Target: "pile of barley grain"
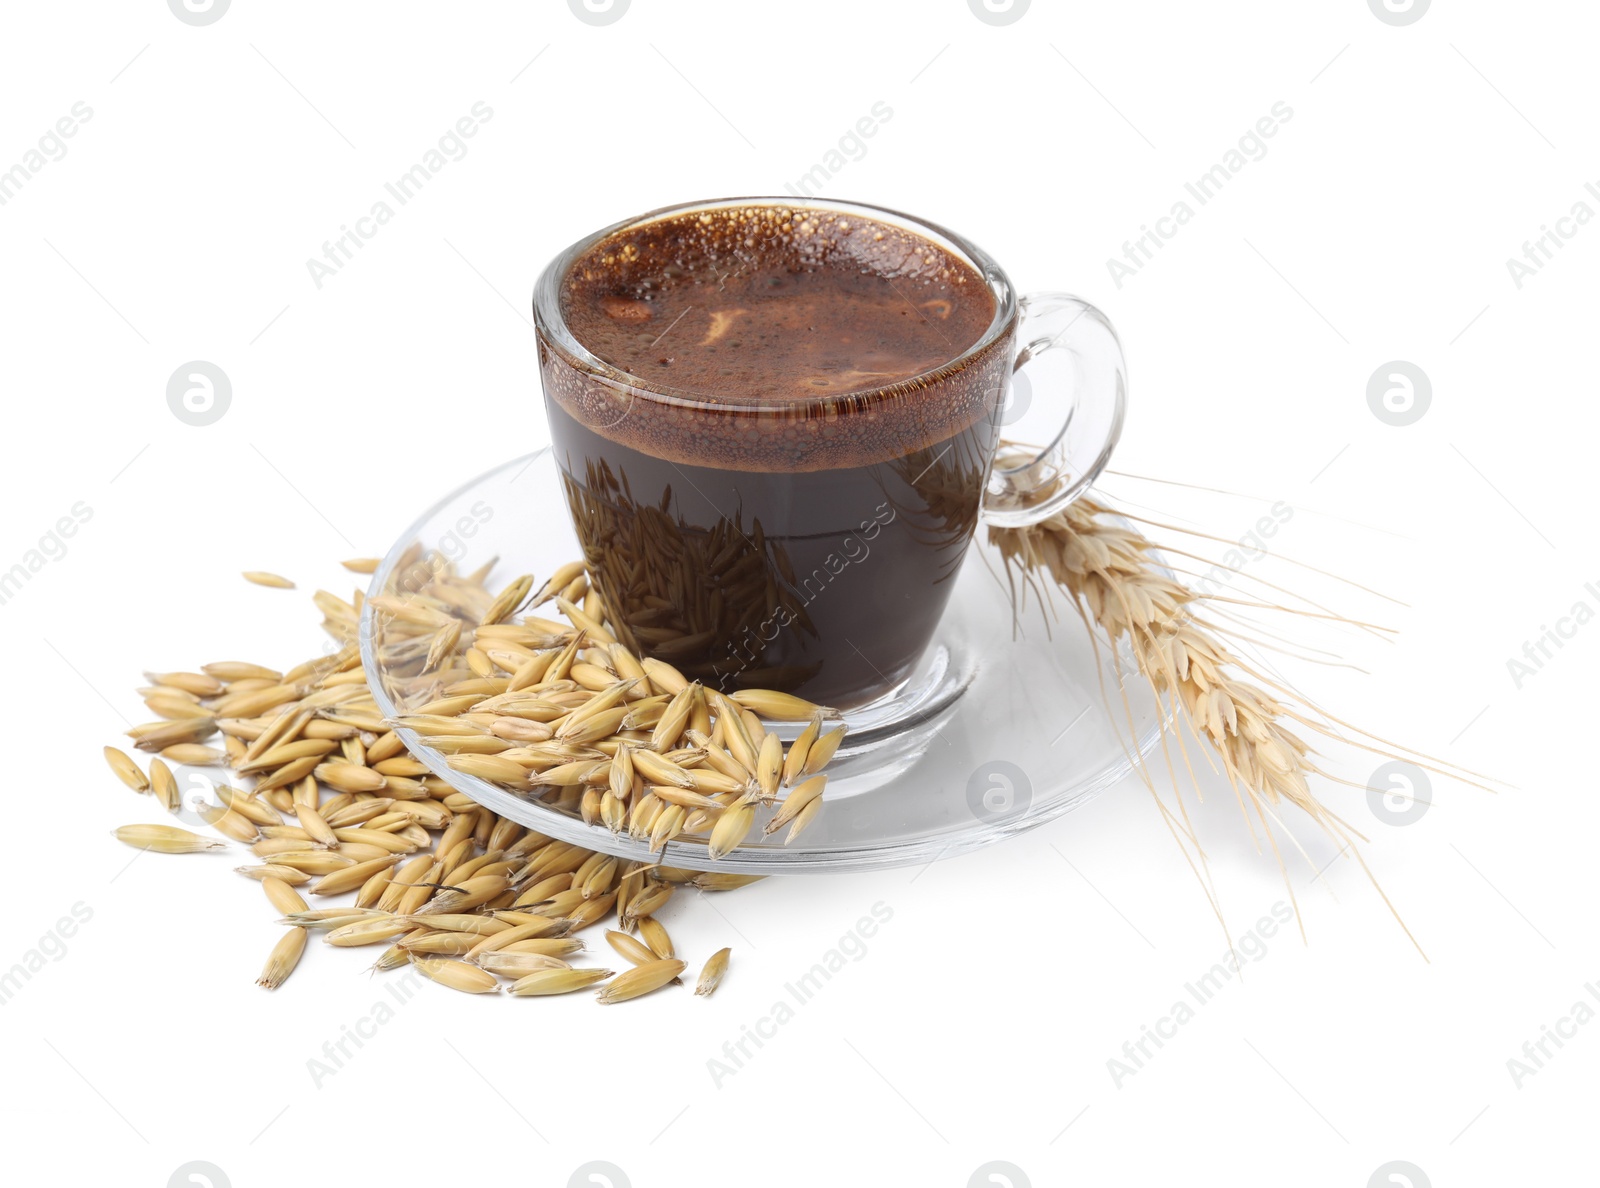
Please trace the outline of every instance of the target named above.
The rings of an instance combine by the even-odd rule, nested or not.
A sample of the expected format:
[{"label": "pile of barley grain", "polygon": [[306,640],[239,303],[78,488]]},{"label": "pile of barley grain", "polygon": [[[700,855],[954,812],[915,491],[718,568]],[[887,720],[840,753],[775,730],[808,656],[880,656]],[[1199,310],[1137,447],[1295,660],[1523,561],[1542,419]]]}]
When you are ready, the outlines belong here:
[{"label": "pile of barley grain", "polygon": [[[219,661],[196,672],[151,673],[141,693],[157,720],[128,731],[138,749],[154,753],[147,773],[115,747],[104,752],[114,773],[134,791],[151,793],[169,813],[191,808],[228,843],[167,825],[125,825],[115,835],[129,845],[159,853],[191,853],[240,843],[260,860],[238,871],[260,881],[286,928],[258,983],[274,989],[292,973],[313,930],[334,947],[386,946],[373,968],[413,967],[440,984],[469,993],[495,993],[508,978],[513,996],[562,994],[600,983],[599,1002],[622,1002],[677,982],[685,966],[655,914],[682,884],[713,892],[744,886],[760,877],[699,872],[622,859],[550,838],[491,812],[438,777],[407,749],[400,727],[463,773],[648,842],[652,854],[672,840],[702,840],[712,861],[744,842],[764,814],[764,832],[796,837],[821,809],[825,766],[843,740],[843,726],[823,732],[831,711],[778,691],[746,690],[727,696],[686,679],[668,663],[638,657],[618,642],[604,601],[579,564],[564,566],[534,594],[532,577],[521,577],[497,595],[484,588],[485,571],[462,576],[443,557],[414,549],[398,562],[385,593],[372,602],[372,637],[400,716],[384,719],[366,682],[356,641],[364,599],[314,595],[339,650],[283,672],[248,663]],[[241,786],[218,785],[218,803],[185,806],[170,764],[231,769]],[[576,934],[616,916],[605,940],[632,966],[622,975],[570,963],[585,947]],[[707,960],[695,993],[711,994],[727,971],[728,948]],[[350,906],[311,910],[296,888],[308,885],[312,896],[355,896]],[[808,722],[788,749],[762,719]],[[564,622],[523,613],[553,601]],[[256,584],[293,588],[274,574],[250,573]],[[346,567],[371,574],[377,563],[363,559]]]}]

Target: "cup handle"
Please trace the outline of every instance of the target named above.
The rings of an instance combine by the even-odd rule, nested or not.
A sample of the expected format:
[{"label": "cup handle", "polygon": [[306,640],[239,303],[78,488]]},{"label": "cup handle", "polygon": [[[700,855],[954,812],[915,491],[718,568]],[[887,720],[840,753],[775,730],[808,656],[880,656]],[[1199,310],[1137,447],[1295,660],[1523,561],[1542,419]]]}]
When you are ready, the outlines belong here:
[{"label": "cup handle", "polygon": [[1015,359],[1007,409],[1002,423],[1011,423],[1031,406],[1034,391],[1062,391],[1068,402],[1067,416],[1055,438],[1039,449],[1031,442],[1024,451],[1008,450],[998,458],[990,474],[983,504],[983,520],[997,527],[1018,528],[1040,523],[1065,507],[1086,490],[1102,472],[1121,434],[1126,404],[1126,364],[1116,332],[1102,311],[1075,296],[1058,292],[1037,292],[1020,298],[1018,339],[1023,343]]}]

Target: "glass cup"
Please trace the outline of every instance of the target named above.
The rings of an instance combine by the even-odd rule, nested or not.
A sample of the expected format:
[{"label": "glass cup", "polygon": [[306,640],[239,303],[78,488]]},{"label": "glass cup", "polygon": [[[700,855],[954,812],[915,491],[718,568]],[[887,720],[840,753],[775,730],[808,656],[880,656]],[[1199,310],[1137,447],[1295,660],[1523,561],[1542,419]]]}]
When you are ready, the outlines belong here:
[{"label": "glass cup", "polygon": [[[624,644],[723,691],[752,687],[780,689],[843,710],[894,700],[928,649],[978,523],[1017,528],[1044,521],[1076,498],[1104,468],[1121,429],[1126,387],[1122,350],[1104,314],[1074,296],[1050,292],[1019,297],[1000,265],[968,240],[920,218],[855,202],[737,197],[665,208],[613,225],[576,242],[548,264],[536,284],[533,304],[542,379],[553,449],[586,563]],[[710,220],[757,216],[804,228],[872,223],[914,234],[970,267],[993,295],[993,319],[975,343],[907,381],[798,399],[702,395],[621,370],[601,359],[574,335],[563,312],[562,291],[573,271],[609,238],[691,215]],[[1002,435],[1041,440],[995,461]]]}]

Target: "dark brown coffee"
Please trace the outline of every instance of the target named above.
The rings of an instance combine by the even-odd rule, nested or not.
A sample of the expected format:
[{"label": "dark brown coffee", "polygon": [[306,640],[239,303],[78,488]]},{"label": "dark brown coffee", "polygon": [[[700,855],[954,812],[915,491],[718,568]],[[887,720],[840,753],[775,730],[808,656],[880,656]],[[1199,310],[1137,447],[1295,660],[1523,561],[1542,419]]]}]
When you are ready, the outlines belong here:
[{"label": "dark brown coffee", "polygon": [[994,296],[974,268],[932,242],[899,227],[833,213],[758,206],[681,216],[644,224],[602,240],[569,268],[561,288],[561,314],[574,338],[603,363],[584,365],[541,336],[541,358],[554,447],[588,563],[629,644],[719,688],[776,687],[844,708],[870,700],[905,679],[931,638],[976,524],[983,484],[997,441],[1001,389],[1010,360],[1010,329],[976,352],[996,314]]},{"label": "dark brown coffee", "polygon": [[930,243],[871,224],[845,224],[834,239],[795,238],[779,224],[771,238],[730,235],[726,244],[711,243],[697,216],[650,225],[609,242],[570,272],[561,309],[574,336],[599,358],[646,381],[696,396],[740,400],[807,400],[897,385],[957,357],[980,338],[993,319],[994,299],[975,272]]}]

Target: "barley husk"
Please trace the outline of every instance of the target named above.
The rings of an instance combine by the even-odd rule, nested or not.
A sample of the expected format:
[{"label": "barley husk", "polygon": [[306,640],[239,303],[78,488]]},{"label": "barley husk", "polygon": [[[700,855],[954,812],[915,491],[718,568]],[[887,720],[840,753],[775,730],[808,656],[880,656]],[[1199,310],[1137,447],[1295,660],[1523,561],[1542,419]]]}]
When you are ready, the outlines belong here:
[{"label": "barley husk", "polygon": [[135,848],[165,854],[185,854],[227,848],[226,842],[207,838],[177,827],[157,825],[124,825],[112,833],[120,841]]},{"label": "barley husk", "polygon": [[136,792],[143,793],[150,789],[150,781],[131,757],[115,747],[105,746],[104,756],[113,773],[128,787]]},{"label": "barley husk", "polygon": [[493,994],[499,992],[499,984],[495,976],[478,967],[461,961],[444,958],[419,956],[412,959],[411,964],[425,976],[440,984],[465,993],[480,994]]},{"label": "barley husk", "polygon": [[612,970],[584,968],[537,970],[519,978],[509,989],[510,994],[517,997],[540,996],[564,994],[589,987],[612,976]]},{"label": "barley husk", "polygon": [[268,989],[276,989],[287,979],[296,967],[306,947],[307,934],[304,929],[290,928],[282,936],[272,950],[257,984]]},{"label": "barley husk", "polygon": [[609,929],[605,934],[605,939],[616,952],[635,965],[647,964],[661,959],[660,955],[654,952],[650,947],[639,940],[622,932]]},{"label": "barley husk", "polygon": [[622,973],[597,993],[597,1000],[602,1004],[613,1004],[631,1000],[653,992],[677,979],[686,967],[682,960],[660,960],[635,967]]},{"label": "barley husk", "polygon": [[710,996],[720,985],[727,971],[731,952],[730,948],[725,947],[712,955],[705,964],[698,979],[694,992],[698,996]]},{"label": "barley husk", "polygon": [[664,926],[651,915],[639,919],[637,925],[640,937],[658,959],[671,959],[676,956],[671,938]]},{"label": "barley husk", "polygon": [[307,911],[308,906],[304,899],[292,888],[281,880],[270,877],[262,880],[263,891],[274,908],[284,915]]},{"label": "barley husk", "polygon": [[773,721],[807,721],[815,716],[838,717],[838,711],[829,707],[820,706],[790,694],[768,690],[740,690],[731,695],[731,700],[761,717]]},{"label": "barley husk", "polygon": [[295,588],[295,584],[288,579],[272,573],[263,571],[245,571],[242,576],[248,581],[257,585],[274,588],[291,589]]}]

